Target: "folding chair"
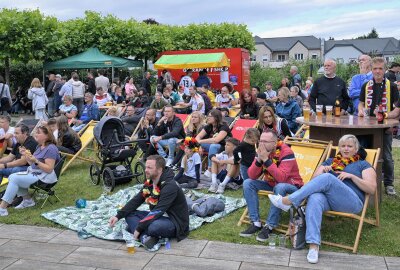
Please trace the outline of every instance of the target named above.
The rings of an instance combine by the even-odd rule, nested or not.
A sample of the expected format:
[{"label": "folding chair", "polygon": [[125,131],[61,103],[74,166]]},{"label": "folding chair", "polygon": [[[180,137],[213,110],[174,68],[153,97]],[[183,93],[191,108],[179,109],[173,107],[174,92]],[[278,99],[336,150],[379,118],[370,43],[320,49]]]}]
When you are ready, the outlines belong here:
[{"label": "folding chair", "polygon": [[245,132],[246,134],[247,129],[256,127],[257,123],[258,120],[246,119],[237,119],[234,123],[233,127],[232,128],[232,137],[237,139],[241,141],[243,139]]},{"label": "folding chair", "polygon": [[[365,199],[362,211],[360,214],[356,214],[341,212],[331,211],[327,211],[323,213],[329,216],[336,216],[350,218],[358,220],[358,227],[356,235],[353,246],[346,245],[327,241],[322,241],[323,244],[337,247],[350,250],[354,253],[357,252],[361,234],[364,222],[378,227],[380,226],[379,198],[378,195],[378,187],[373,195],[374,197],[375,218],[370,217],[366,219],[366,212],[369,204],[370,194],[365,194]],[[376,170],[378,161],[380,156],[380,148],[376,149],[366,149],[367,154],[366,161],[370,163],[372,167]],[[337,152],[338,148],[334,146],[333,151]]]},{"label": "folding chair", "polygon": [[53,196],[59,201],[61,202],[60,198],[57,196],[53,188],[57,183],[58,183],[61,170],[62,167],[66,158],[65,156],[61,156],[61,158],[57,163],[54,168],[55,173],[57,176],[58,181],[54,183],[50,184],[45,183],[39,180],[39,181],[31,185],[30,188],[34,189],[33,196],[37,193],[36,192],[44,195],[44,199],[45,199],[41,207],[42,209],[47,202],[48,202],[52,203],[50,199]]},{"label": "folding chair", "polygon": [[80,137],[82,144],[82,146],[80,150],[75,154],[61,153],[61,155],[65,156],[70,159],[66,165],[62,168],[61,173],[62,174],[64,173],[75,159],[77,159],[89,162],[95,162],[97,161],[93,158],[87,158],[82,156],[83,151],[87,149],[90,144],[94,141],[94,136],[93,132],[94,128],[97,123],[97,121],[92,120],[81,130],[80,130],[78,134]]},{"label": "folding chair", "polygon": [[[298,165],[299,171],[304,183],[310,181],[315,171],[326,158],[330,152],[332,145],[332,141],[328,142],[316,140],[309,140],[305,141],[300,138],[295,138],[285,137],[284,143],[290,146],[295,155],[296,160]],[[246,208],[236,226],[240,226],[244,223],[250,224],[250,220],[248,216],[248,209]],[[258,192],[258,196],[265,197],[274,192],[262,190]],[[287,233],[286,226],[280,226],[282,227],[275,229],[280,232]]]}]

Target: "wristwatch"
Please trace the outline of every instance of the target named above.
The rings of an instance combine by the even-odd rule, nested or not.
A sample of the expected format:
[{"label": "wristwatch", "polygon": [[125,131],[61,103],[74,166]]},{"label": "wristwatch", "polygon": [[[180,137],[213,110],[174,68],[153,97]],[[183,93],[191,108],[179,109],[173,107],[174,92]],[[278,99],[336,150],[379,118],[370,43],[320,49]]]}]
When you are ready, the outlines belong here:
[{"label": "wristwatch", "polygon": [[39,165],[38,160],[33,163],[37,166]]}]

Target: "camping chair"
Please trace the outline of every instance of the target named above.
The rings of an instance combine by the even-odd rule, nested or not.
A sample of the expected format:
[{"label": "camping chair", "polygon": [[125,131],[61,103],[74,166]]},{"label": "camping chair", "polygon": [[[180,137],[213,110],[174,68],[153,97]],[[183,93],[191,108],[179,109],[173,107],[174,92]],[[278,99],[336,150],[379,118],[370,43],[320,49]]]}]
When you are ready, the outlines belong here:
[{"label": "camping chair", "polygon": [[[360,214],[356,214],[341,212],[331,211],[327,211],[323,214],[330,216],[336,216],[350,218],[358,220],[358,227],[356,235],[353,246],[345,245],[337,243],[325,241],[322,241],[322,243],[328,245],[350,250],[354,253],[357,253],[360,238],[364,222],[378,227],[380,226],[379,198],[378,197],[378,188],[376,188],[374,195],[373,193],[374,198],[375,218],[366,218],[366,212],[369,204],[370,194],[365,194],[365,199],[362,211]],[[366,149],[367,154],[366,161],[370,163],[372,167],[376,170],[378,161],[380,156],[380,148],[376,149]],[[334,146],[333,151],[337,152],[338,148]]]},{"label": "camping chair", "polygon": [[245,133],[246,133],[247,129],[256,127],[257,123],[258,120],[248,119],[237,119],[234,123],[234,124],[232,128],[232,137],[237,139],[241,142],[243,138]]},{"label": "camping chair", "polygon": [[[315,171],[326,158],[329,153],[330,153],[332,145],[332,141],[328,142],[315,140],[310,140],[304,141],[300,138],[293,138],[285,137],[284,143],[290,146],[294,153],[298,165],[299,171],[304,183],[310,181]],[[246,208],[243,213],[237,225],[240,226],[244,223],[250,224],[250,220],[248,216],[248,209]],[[270,194],[274,193],[271,191],[261,190],[257,193],[259,197],[266,197]],[[286,226],[281,226],[281,228],[275,229],[280,232],[287,233]]]},{"label": "camping chair", "polygon": [[78,159],[89,162],[96,162],[95,159],[91,158],[84,157],[81,155],[84,150],[88,148],[88,147],[94,140],[94,136],[93,132],[94,128],[97,123],[97,121],[91,120],[85,127],[80,130],[78,134],[80,137],[82,143],[82,147],[81,148],[76,154],[60,153],[61,155],[65,156],[70,159],[66,165],[62,168],[61,173],[62,174],[66,171],[72,162],[76,159]]},{"label": "camping chair", "polygon": [[[49,202],[52,204],[50,197],[54,196],[57,200],[61,202],[60,198],[57,196],[53,188],[58,182],[58,181],[54,183],[50,184],[45,183],[39,180],[39,181],[31,185],[30,188],[34,189],[32,196],[34,196],[36,192],[42,194],[43,194],[45,200],[44,201],[41,207],[42,209],[46,203]],[[57,163],[54,168],[54,170],[58,180],[59,180],[60,173],[63,165],[66,158],[65,156],[61,156],[61,158]]]},{"label": "camping chair", "polygon": [[229,116],[235,118],[238,116],[241,110],[240,111],[240,107],[238,108],[229,108]]}]

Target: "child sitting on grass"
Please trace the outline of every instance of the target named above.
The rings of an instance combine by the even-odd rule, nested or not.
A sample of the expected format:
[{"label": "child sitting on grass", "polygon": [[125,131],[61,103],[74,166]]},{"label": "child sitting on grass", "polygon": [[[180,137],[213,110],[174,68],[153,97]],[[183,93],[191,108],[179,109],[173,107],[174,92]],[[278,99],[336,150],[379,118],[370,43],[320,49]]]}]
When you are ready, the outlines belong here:
[{"label": "child sitting on grass", "polygon": [[227,138],[226,141],[225,150],[222,152],[211,156],[212,165],[211,170],[211,176],[212,182],[210,187],[208,191],[214,193],[220,193],[220,194],[224,193],[225,188],[228,183],[233,177],[237,177],[240,172],[237,170],[231,169],[231,165],[234,164],[233,160],[234,158],[233,153],[235,148],[239,145],[240,141],[234,138]]},{"label": "child sitting on grass", "polygon": [[200,182],[201,162],[201,158],[198,152],[200,146],[197,142],[194,137],[186,137],[182,145],[184,149],[185,154],[181,162],[181,167],[178,173],[174,178],[175,181],[179,183],[182,188],[196,188]]}]

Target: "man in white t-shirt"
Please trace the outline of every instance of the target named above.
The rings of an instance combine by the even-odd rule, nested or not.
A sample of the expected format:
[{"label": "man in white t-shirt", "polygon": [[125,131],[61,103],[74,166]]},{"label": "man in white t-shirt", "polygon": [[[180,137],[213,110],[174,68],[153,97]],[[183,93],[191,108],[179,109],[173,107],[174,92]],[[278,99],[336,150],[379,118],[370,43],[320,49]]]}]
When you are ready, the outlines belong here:
[{"label": "man in white t-shirt", "polygon": [[98,87],[102,87],[103,91],[105,91],[107,93],[110,86],[110,82],[108,78],[104,76],[104,72],[103,70],[99,70],[98,73],[99,76],[95,78],[95,82],[96,90]]},{"label": "man in white t-shirt", "polygon": [[190,99],[191,100],[187,103],[181,102],[177,103],[183,107],[190,107],[191,105],[192,112],[196,111],[200,111],[201,113],[205,114],[205,109],[204,100],[201,95],[197,93],[193,86],[189,87]]},{"label": "man in white t-shirt", "polygon": [[7,115],[1,115],[0,118],[0,141],[1,147],[0,152],[0,156],[2,156],[7,148],[8,147],[10,148],[14,146],[17,142],[15,137],[14,136],[14,127],[10,127],[11,118]]},{"label": "man in white t-shirt", "polygon": [[189,68],[186,72],[186,76],[182,77],[180,82],[179,85],[184,87],[184,93],[187,95],[189,95],[189,87],[194,87],[195,85],[195,84],[192,78],[192,70],[190,69]]},{"label": "man in white t-shirt", "polygon": [[272,82],[268,81],[265,83],[266,91],[264,92],[266,96],[266,101],[274,105],[278,98],[277,97],[276,90],[275,92],[272,88]]}]

